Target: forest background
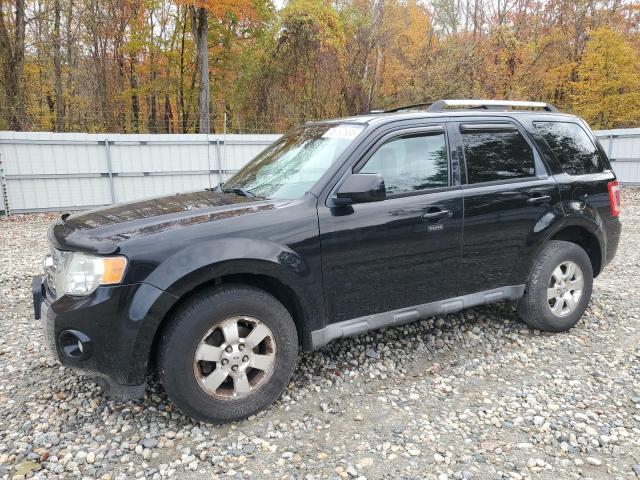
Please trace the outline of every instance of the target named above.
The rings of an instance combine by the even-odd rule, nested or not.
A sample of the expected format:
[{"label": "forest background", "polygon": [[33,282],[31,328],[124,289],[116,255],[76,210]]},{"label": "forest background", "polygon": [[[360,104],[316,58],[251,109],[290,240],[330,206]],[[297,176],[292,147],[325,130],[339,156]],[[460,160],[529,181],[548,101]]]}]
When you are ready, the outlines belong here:
[{"label": "forest background", "polygon": [[292,0],[284,4],[267,0],[0,0],[0,130],[181,133],[201,132],[277,133],[309,120],[352,115],[376,109],[448,98],[474,98],[542,100],[584,117],[595,128],[640,127],[640,3],[621,0]]}]

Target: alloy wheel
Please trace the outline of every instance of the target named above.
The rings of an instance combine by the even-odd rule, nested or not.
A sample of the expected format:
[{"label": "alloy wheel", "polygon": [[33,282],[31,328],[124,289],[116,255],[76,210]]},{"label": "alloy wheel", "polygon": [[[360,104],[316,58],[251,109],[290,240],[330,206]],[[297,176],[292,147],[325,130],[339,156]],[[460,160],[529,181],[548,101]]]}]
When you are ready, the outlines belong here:
[{"label": "alloy wheel", "polygon": [[583,271],[578,264],[572,261],[565,261],[555,268],[550,278],[547,290],[547,297],[548,305],[552,313],[559,317],[564,317],[570,314],[576,309],[582,294],[584,283]]},{"label": "alloy wheel", "polygon": [[251,394],[267,383],[274,370],[276,355],[276,342],[272,332],[260,319],[244,316],[237,316],[225,319],[214,326],[200,340],[194,356],[194,374],[201,389],[207,394],[217,399],[234,400]]}]

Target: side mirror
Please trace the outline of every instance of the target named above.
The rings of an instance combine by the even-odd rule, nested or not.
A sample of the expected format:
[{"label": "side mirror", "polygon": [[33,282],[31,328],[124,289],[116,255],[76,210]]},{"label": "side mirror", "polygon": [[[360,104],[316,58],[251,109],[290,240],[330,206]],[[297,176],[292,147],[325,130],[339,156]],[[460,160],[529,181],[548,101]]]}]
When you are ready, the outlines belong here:
[{"label": "side mirror", "polygon": [[339,205],[344,205],[369,202],[381,201],[386,199],[386,189],[383,177],[379,174],[365,174],[360,173],[349,176],[337,191],[337,197],[333,200]]}]

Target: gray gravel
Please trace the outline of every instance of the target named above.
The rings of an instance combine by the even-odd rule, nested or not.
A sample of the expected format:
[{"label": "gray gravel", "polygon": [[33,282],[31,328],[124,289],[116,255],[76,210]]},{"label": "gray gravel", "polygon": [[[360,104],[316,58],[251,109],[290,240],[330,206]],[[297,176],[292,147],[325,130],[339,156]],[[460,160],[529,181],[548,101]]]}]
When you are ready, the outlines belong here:
[{"label": "gray gravel", "polygon": [[110,400],[82,374],[59,366],[48,356],[38,322],[32,319],[29,276],[38,271],[47,247],[44,231],[54,216],[34,215],[0,220],[0,478],[91,478],[114,479],[145,478],[313,478],[542,479],[640,479],[640,280],[640,189],[623,189],[623,236],[617,258],[595,282],[593,298],[584,318],[570,333],[550,335],[526,328],[507,305],[480,308],[335,342],[318,352],[303,355],[287,392],[272,408],[248,420],[220,427],[194,423],[172,408],[160,386],[155,381],[142,401],[123,403]]}]

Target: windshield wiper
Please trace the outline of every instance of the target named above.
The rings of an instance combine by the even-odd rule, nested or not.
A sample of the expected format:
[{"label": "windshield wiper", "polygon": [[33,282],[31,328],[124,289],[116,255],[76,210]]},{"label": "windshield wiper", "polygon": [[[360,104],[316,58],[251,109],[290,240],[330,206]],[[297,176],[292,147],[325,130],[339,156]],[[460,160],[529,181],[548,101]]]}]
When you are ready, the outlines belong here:
[{"label": "windshield wiper", "polygon": [[224,186],[220,186],[220,189],[225,193],[233,193],[244,196],[250,198],[254,198],[255,196],[253,193],[248,190],[244,189],[240,187],[233,187],[225,188]]}]

